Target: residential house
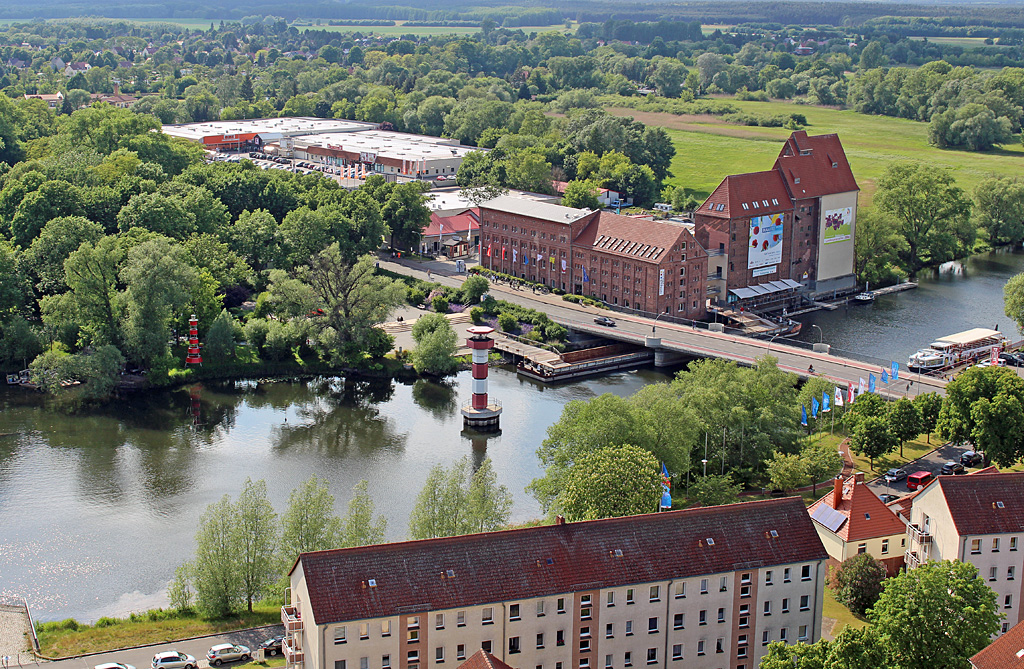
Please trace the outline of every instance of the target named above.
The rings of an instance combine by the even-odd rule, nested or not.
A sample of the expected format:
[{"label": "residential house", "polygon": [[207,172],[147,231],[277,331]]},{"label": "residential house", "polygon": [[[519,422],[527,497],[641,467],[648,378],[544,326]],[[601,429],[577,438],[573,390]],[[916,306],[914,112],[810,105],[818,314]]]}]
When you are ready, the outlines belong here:
[{"label": "residential house", "polygon": [[940,476],[928,485],[913,499],[907,533],[906,565],[910,570],[929,560],[958,560],[971,563],[978,568],[980,577],[996,592],[998,609],[1006,615],[1002,630],[1003,634],[1020,621],[1020,606],[1024,593],[1024,511],[1024,474],[1015,472],[965,476]]},{"label": "residential house", "polygon": [[421,235],[421,253],[437,254],[443,251],[450,258],[462,258],[476,250],[479,244],[480,233],[479,218],[479,209],[470,208],[456,214],[444,215],[437,211],[432,211],[430,222]]},{"label": "residential house", "polygon": [[63,105],[64,96],[62,92],[59,91],[54,94],[24,94],[24,99],[39,99],[45,101],[50,109],[59,109]]},{"label": "residential house", "polygon": [[836,567],[849,558],[866,552],[883,564],[889,576],[897,574],[903,566],[906,546],[906,525],[865,483],[864,473],[857,472],[844,481],[840,475],[834,479],[832,490],[808,508],[808,512],[829,555],[829,567]]},{"label": "residential house", "polygon": [[547,669],[625,669],[635,665],[655,669],[754,669],[772,641],[813,642],[820,637],[826,553],[800,498],[788,498],[583,522],[558,522],[554,525],[300,554],[290,573],[290,590],[281,614],[286,633],[284,649],[287,669],[440,669],[447,662],[461,662],[480,649],[514,666]]},{"label": "residential house", "polygon": [[1004,634],[998,637],[988,646],[970,658],[971,669],[1024,669],[1024,622],[1019,622]]},{"label": "residential house", "polygon": [[72,77],[76,74],[81,73],[83,74],[91,68],[90,64],[86,62],[75,62],[67,65],[64,70],[65,77]]}]

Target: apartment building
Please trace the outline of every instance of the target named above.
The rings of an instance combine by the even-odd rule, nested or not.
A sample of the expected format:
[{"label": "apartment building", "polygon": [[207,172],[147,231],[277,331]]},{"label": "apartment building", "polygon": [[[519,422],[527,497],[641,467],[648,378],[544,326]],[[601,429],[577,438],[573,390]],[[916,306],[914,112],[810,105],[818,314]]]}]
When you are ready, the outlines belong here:
[{"label": "apartment building", "polygon": [[864,472],[856,472],[844,481],[840,475],[834,479],[832,490],[808,508],[808,512],[829,555],[829,567],[836,567],[847,559],[866,552],[883,564],[889,576],[895,576],[903,566],[907,538],[905,522],[894,511],[885,505],[877,495],[866,486]]},{"label": "apartment building", "polygon": [[970,658],[971,669],[1024,669],[1024,623],[1018,623],[1007,632],[998,637],[988,646]]},{"label": "apartment building", "polygon": [[908,542],[906,557],[907,568],[912,569],[929,560],[958,560],[971,563],[979,569],[979,576],[996,592],[998,609],[1006,615],[1001,632],[1006,632],[1021,620],[1020,606],[1024,593],[1024,545],[1024,473],[993,473],[979,476],[940,476],[915,496],[910,511],[910,522],[907,528]]},{"label": "apartment building", "polygon": [[814,641],[819,639],[827,554],[799,497],[594,521],[569,523],[480,534],[302,554],[291,571],[289,603],[281,609],[287,635],[284,649],[289,669],[442,669],[447,664],[458,665],[480,649],[519,669],[754,669],[771,641]]}]

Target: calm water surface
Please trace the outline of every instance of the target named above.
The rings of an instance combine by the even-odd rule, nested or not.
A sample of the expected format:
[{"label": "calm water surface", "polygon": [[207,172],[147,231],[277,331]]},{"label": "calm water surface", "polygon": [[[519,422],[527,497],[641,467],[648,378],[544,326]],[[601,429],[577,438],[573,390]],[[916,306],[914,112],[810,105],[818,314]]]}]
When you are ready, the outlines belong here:
[{"label": "calm water surface", "polygon": [[267,480],[271,500],[278,512],[284,511],[290,491],[313,473],[328,479],[339,513],[344,513],[353,485],[365,478],[379,511],[388,518],[387,536],[392,540],[406,537],[408,515],[429,468],[470,455],[476,462],[491,456],[500,481],[514,494],[513,521],[536,518],[541,510],[523,488],[541,472],[534,452],[566,402],[608,392],[627,396],[645,384],[669,378],[651,370],[613,375],[550,388],[518,379],[513,371],[493,369],[490,392],[503,403],[502,434],[488,439],[464,437],[459,407],[471,394],[469,372],[461,373],[447,385],[418,381],[410,385],[325,379],[299,383],[223,384],[143,395],[88,414],[69,416],[45,407],[34,392],[0,389],[0,529],[0,595],[26,596],[40,620],[75,617],[83,621],[166,604],[164,592],[177,566],[191,556],[196,522],[206,506],[226,493],[235,498],[246,478]]}]

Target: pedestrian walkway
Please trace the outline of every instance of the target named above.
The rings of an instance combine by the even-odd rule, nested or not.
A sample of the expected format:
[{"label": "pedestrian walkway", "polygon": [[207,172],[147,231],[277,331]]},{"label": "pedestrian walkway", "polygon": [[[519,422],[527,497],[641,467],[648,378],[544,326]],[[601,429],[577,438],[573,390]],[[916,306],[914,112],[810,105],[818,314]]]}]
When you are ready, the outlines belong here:
[{"label": "pedestrian walkway", "polygon": [[20,604],[14,604],[0,603],[0,657],[9,656],[9,667],[15,667],[38,663],[31,651],[31,642],[29,638],[30,629],[29,618],[24,606]]}]

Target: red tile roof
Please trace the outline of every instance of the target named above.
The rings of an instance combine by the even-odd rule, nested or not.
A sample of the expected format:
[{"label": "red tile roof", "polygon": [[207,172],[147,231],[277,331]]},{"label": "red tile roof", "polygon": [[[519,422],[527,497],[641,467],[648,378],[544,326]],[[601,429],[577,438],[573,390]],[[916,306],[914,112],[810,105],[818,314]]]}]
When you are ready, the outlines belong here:
[{"label": "red tile roof", "polygon": [[847,479],[843,484],[842,498],[838,506],[833,505],[833,494],[832,490],[808,508],[808,513],[812,515],[819,506],[824,505],[833,508],[848,519],[835,534],[845,542],[856,542],[872,538],[902,534],[906,531],[905,523],[866,486],[863,473],[857,473]]},{"label": "red tile roof", "polygon": [[441,235],[441,225],[443,225],[445,234],[461,234],[466,235],[480,229],[478,210],[471,209],[452,216],[441,217],[436,212],[432,212],[430,222],[421,234],[424,237]]},{"label": "red tile roof", "polygon": [[479,650],[458,666],[458,669],[513,669],[513,668],[487,651]]},{"label": "red tile roof", "polygon": [[775,164],[775,169],[780,171],[793,198],[797,200],[859,190],[838,136],[834,134],[810,136],[804,131],[796,131],[788,138]]},{"label": "red tile roof", "polygon": [[974,669],[1024,669],[1024,622],[1020,622],[1004,634],[998,637],[988,646],[969,659]]},{"label": "red tile roof", "polygon": [[939,476],[937,482],[944,496],[953,521],[959,535],[995,534],[1024,531],[1024,472],[989,474],[981,476]]},{"label": "red tile roof", "polygon": [[735,218],[761,215],[792,210],[792,201],[781,176],[776,169],[767,171],[727,176],[702,205],[698,208],[698,212],[721,218]]},{"label": "red tile roof", "polygon": [[689,240],[691,236],[689,229],[683,225],[651,220],[641,220],[604,211],[595,216],[573,240],[573,244],[632,260],[657,264],[665,260],[669,250],[683,239]]},{"label": "red tile roof", "polygon": [[740,562],[752,568],[827,559],[827,554],[800,498],[785,498],[611,519],[560,524],[462,536],[300,554],[296,564],[301,563],[314,619],[319,624],[397,615],[401,613],[471,606],[598,588],[612,587],[733,571]]}]

